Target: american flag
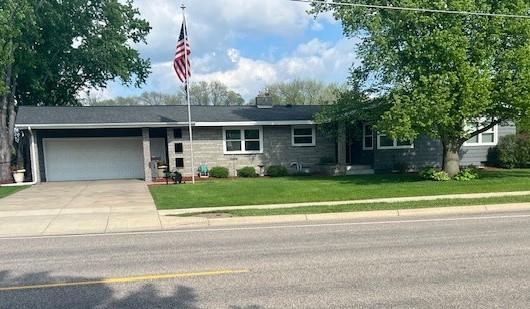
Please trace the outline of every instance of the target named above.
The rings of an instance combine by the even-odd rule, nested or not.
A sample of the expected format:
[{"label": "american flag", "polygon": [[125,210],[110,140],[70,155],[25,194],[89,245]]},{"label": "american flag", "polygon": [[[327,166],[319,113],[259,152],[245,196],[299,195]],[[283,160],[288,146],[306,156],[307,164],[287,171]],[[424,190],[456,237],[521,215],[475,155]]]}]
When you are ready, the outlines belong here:
[{"label": "american flag", "polygon": [[191,53],[191,49],[188,41],[187,34],[187,29],[184,21],[183,22],[178,42],[176,47],[176,51],[175,56],[173,62],[173,66],[176,73],[181,82],[185,83],[191,75],[191,65],[189,60]]}]

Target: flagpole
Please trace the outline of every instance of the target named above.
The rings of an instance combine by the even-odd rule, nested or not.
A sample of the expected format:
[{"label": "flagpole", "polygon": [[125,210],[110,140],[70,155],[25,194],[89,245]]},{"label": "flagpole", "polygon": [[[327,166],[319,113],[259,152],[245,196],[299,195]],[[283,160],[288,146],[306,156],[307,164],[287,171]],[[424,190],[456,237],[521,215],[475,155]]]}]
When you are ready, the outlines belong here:
[{"label": "flagpole", "polygon": [[192,122],[191,109],[189,89],[189,79],[188,56],[187,43],[188,45],[187,23],[186,25],[185,6],[183,2],[181,5],[183,19],[184,29],[184,34],[185,38],[184,45],[185,50],[184,52],[185,74],[185,87],[187,103],[188,119],[188,126],[190,141],[191,167],[192,183],[195,184],[195,176],[193,142]]}]

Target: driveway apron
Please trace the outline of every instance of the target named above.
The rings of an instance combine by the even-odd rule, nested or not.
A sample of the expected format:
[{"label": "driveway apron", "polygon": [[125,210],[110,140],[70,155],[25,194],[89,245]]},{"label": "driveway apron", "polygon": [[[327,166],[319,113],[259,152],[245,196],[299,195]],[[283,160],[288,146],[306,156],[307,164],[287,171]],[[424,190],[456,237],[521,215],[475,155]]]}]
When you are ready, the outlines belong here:
[{"label": "driveway apron", "polygon": [[145,182],[137,180],[117,180],[111,181],[55,182],[39,184],[10,196],[0,199],[0,237],[50,235],[119,232],[146,230],[161,230],[161,225],[157,210]]}]

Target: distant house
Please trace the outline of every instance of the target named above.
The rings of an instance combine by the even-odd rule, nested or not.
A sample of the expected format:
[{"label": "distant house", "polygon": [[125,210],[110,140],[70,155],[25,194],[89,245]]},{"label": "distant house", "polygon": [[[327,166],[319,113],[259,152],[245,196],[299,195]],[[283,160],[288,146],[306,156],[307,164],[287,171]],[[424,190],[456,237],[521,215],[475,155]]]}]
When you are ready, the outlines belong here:
[{"label": "distant house", "polygon": [[[389,170],[405,165],[413,170],[426,165],[440,165],[442,158],[441,144],[424,137],[410,143],[393,140],[374,131],[369,124],[359,126],[363,133],[360,137],[341,136],[337,139],[326,137],[313,122],[314,115],[320,111],[321,106],[192,106],[193,143],[195,158],[194,172],[202,164],[227,167],[233,176],[240,167],[254,166],[258,172],[271,165],[285,165],[293,172],[302,171],[329,173],[369,173],[375,170]],[[114,179],[144,179],[150,182],[157,173],[156,165],[168,165],[170,170],[179,171],[185,176],[191,176],[191,161],[186,106],[38,107],[21,106],[18,112],[16,128],[29,132],[32,164],[25,168],[37,170],[34,174],[35,181],[60,181]],[[515,127],[498,126],[465,143],[462,153],[462,165],[480,165],[487,161],[489,149],[496,145],[500,137],[515,132]]]}]

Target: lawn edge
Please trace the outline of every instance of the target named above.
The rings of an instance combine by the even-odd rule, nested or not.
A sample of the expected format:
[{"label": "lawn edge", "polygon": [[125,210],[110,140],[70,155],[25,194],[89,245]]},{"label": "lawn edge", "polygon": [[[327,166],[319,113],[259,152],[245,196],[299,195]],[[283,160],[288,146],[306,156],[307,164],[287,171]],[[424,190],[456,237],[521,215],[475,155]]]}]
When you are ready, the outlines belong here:
[{"label": "lawn edge", "polygon": [[[215,227],[245,225],[289,223],[315,223],[329,221],[344,221],[360,219],[378,219],[426,217],[436,215],[455,215],[490,214],[512,212],[530,211],[530,203],[511,203],[509,204],[496,204],[486,205],[441,207],[399,210],[385,210],[354,212],[331,213],[319,214],[307,214],[283,215],[217,218],[191,217],[171,217],[178,221],[182,220],[186,227],[198,226]],[[455,220],[459,220],[458,216]]]}]

